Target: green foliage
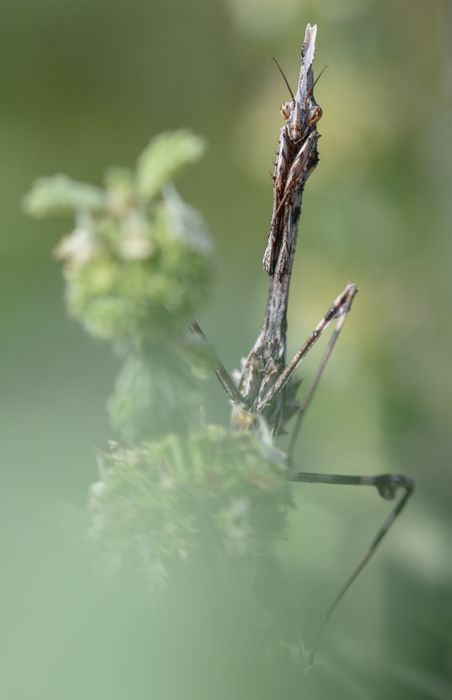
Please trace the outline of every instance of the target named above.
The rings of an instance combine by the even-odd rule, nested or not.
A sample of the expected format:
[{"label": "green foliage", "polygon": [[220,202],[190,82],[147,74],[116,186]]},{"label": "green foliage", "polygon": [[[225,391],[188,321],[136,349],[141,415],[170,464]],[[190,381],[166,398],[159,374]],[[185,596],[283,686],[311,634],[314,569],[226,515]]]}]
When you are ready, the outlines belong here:
[{"label": "green foliage", "polygon": [[123,360],[108,407],[111,425],[120,441],[101,457],[102,480],[90,487],[91,533],[110,568],[132,572],[154,590],[168,580],[182,581],[190,570],[209,572],[222,565],[227,571],[233,561],[244,571],[272,557],[275,542],[284,536],[288,511],[292,504],[283,461],[263,423],[259,435],[248,432],[234,432],[202,422],[200,381],[210,374],[216,360],[207,342],[188,330],[208,294],[212,275],[212,249],[203,221],[195,210],[183,202],[169,181],[181,167],[199,158],[204,148],[203,140],[185,131],[158,135],[139,157],[136,172],[118,167],[106,171],[103,190],[77,183],[63,176],[38,180],[23,204],[32,216],[75,215],[75,229],[56,246],[55,254],[63,263],[68,313],[79,321],[91,335],[111,341]]},{"label": "green foliage", "polygon": [[185,131],[160,136],[153,140],[139,159],[136,179],[133,173],[124,169],[109,169],[105,176],[105,191],[59,176],[38,180],[24,201],[25,211],[34,216],[74,214],[76,221],[74,231],[56,247],[56,256],[64,261],[68,313],[80,321],[92,335],[113,341],[117,345],[136,348],[182,334],[206,297],[212,277],[211,246],[201,217],[178,196],[174,188],[168,186],[168,179],[183,165],[201,155],[203,140]]},{"label": "green foliage", "polygon": [[184,329],[201,304],[209,286],[211,273],[209,256],[186,237],[173,235],[171,225],[177,223],[165,202],[157,208],[152,227],[148,227],[144,220],[137,217],[124,223],[125,227],[120,231],[114,221],[104,220],[98,229],[94,245],[98,246],[91,258],[82,265],[67,265],[65,271],[68,310],[71,315],[81,320],[89,332],[96,336],[138,346],[143,342],[154,343],[162,337],[179,333]]},{"label": "green foliage", "polygon": [[178,130],[180,131],[163,133],[154,138],[139,158],[137,170],[137,186],[140,196],[146,201],[156,196],[163,186],[169,182],[181,167],[199,159],[205,150],[205,140],[194,136],[186,130]]},{"label": "green foliage", "polygon": [[116,380],[114,392],[107,403],[111,424],[121,438],[128,444],[135,443],[144,437],[156,437],[171,431],[185,433],[190,429],[200,424],[200,393],[197,379],[199,375],[195,367],[189,363],[190,351],[190,344],[185,344],[182,349],[169,344],[146,355],[135,353],[128,354]]},{"label": "green foliage", "polygon": [[92,490],[91,507],[94,515],[92,534],[104,547],[112,566],[141,572],[151,586],[157,586],[182,564],[229,559],[249,564],[270,551],[275,541],[283,536],[288,512],[292,504],[289,485],[284,478],[283,467],[265,458],[259,440],[250,433],[231,432],[217,426],[210,425],[184,438],[171,433],[158,442],[145,443],[129,450],[117,445],[103,457],[106,468],[106,481]]},{"label": "green foliage", "polygon": [[57,175],[50,177],[43,177],[38,179],[30,192],[24,199],[24,208],[28,214],[37,218],[43,218],[51,216],[67,216],[76,211],[97,212],[101,210],[104,204],[104,195],[100,189],[90,185],[76,182],[64,175]]}]

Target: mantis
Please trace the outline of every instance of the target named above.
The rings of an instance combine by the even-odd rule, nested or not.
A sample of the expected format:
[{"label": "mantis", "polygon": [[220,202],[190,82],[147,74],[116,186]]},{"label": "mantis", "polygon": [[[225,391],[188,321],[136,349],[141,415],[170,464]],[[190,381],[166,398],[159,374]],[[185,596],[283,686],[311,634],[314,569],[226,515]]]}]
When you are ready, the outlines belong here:
[{"label": "mantis", "polygon": [[[294,450],[303,419],[316,391],[323,373],[349,313],[358,290],[354,283],[349,283],[338,296],[294,356],[286,362],[287,313],[290,281],[296,246],[303,191],[308,178],[318,163],[318,123],[322,116],[322,109],[316,102],[313,94],[315,85],[313,69],[317,27],[308,23],[301,51],[301,65],[298,85],[295,95],[278,64],[292,99],[282,104],[281,113],[285,121],[280,131],[273,180],[273,211],[267,245],[262,264],[270,279],[266,310],[261,330],[249,354],[243,361],[236,382],[219,361],[215,371],[232,404],[231,426],[238,429],[258,430],[263,423],[274,439],[285,433],[289,420],[294,419],[286,460],[288,480],[300,483],[361,486],[374,487],[382,498],[392,501],[402,492],[357,565],[336,594],[321,623],[317,640],[311,653],[310,662],[314,660],[323,629],[340,601],[371,558],[396,519],[404,509],[414,489],[414,480],[402,474],[384,474],[373,476],[341,475],[298,471],[294,464]],[[295,400],[299,382],[293,375],[321,336],[333,322],[334,328],[313,378],[301,401]],[[194,323],[191,328],[197,334],[204,335],[198,324]]]}]

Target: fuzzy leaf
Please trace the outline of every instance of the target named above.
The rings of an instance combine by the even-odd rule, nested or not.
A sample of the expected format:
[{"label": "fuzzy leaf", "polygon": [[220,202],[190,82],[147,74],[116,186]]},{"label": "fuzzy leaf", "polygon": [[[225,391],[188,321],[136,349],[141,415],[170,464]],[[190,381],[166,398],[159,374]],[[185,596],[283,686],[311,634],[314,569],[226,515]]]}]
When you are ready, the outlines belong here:
[{"label": "fuzzy leaf", "polygon": [[[229,565],[241,561],[244,567],[253,566],[256,559],[269,553],[285,533],[288,514],[293,505],[285,468],[263,459],[254,436],[240,431],[232,432],[218,426],[210,425],[184,435],[168,433],[161,439],[128,448],[118,445],[104,456],[107,472],[106,487],[94,501],[95,511],[92,532],[104,551],[109,552],[112,560],[121,562],[125,570],[138,569],[140,577],[150,567],[161,566],[174,581],[180,566],[205,562],[210,570],[213,562],[227,561]],[[152,577],[146,582],[154,588]]]},{"label": "fuzzy leaf", "polygon": [[77,212],[93,212],[101,209],[104,201],[103,193],[99,188],[86,184],[74,181],[64,175],[55,175],[55,176],[39,178],[33,185],[31,191],[24,197],[23,206],[26,213],[37,218],[43,218],[47,216],[63,216]]},{"label": "fuzzy leaf", "polygon": [[205,140],[198,136],[186,130],[180,130],[173,132],[165,132],[153,138],[138,160],[137,169],[137,186],[140,196],[146,200],[153,198],[181,167],[200,158],[205,149]]},{"label": "fuzzy leaf", "polygon": [[203,218],[196,209],[185,203],[181,198],[173,185],[168,185],[164,191],[164,198],[168,220],[168,234],[174,238],[179,238],[192,248],[202,255],[210,255],[213,250],[213,246]]}]

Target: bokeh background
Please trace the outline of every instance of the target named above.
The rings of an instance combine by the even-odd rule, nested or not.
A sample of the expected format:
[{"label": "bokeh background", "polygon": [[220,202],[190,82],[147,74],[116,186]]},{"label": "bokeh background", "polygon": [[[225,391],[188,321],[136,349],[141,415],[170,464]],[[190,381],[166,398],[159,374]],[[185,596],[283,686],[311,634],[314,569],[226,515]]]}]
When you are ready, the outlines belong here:
[{"label": "bokeh background", "polygon": [[[112,618],[107,595],[86,570],[83,554],[67,543],[72,511],[84,506],[88,485],[96,479],[95,451],[110,435],[104,406],[118,367],[107,346],[91,341],[64,313],[60,267],[51,259],[51,250],[70,222],[31,222],[21,211],[21,199],[37,175],[65,172],[77,179],[99,182],[107,165],[132,165],[152,134],[186,126],[209,139],[208,155],[177,182],[184,197],[204,213],[218,253],[216,288],[200,320],[228,368],[236,367],[255,339],[264,311],[267,281],[260,264],[270,220],[272,159],[280,124],[279,105],[288,95],[270,56],[276,55],[294,85],[298,71],[298,55],[307,20],[319,24],[316,66],[329,65],[315,92],[325,114],[320,124],[320,164],[307,186],[291,296],[290,345],[294,351],[348,280],[361,290],[304,427],[296,461],[303,470],[359,474],[399,471],[415,476],[418,489],[408,510],[334,616],[325,635],[325,645],[352,684],[348,698],[452,698],[451,323],[451,171],[452,5],[446,0],[423,2],[379,0],[148,0],[33,0],[2,0],[0,28],[1,356],[1,618],[1,695],[9,700],[123,697],[158,697],[145,692],[142,669],[148,663],[125,641],[131,629],[139,629],[139,608]],[[290,538],[280,555],[307,621],[306,638],[312,640],[315,624],[389,508],[374,492],[300,485]],[[226,422],[229,407],[213,381],[208,392],[211,419]],[[303,370],[307,378],[316,366],[314,355]]]}]

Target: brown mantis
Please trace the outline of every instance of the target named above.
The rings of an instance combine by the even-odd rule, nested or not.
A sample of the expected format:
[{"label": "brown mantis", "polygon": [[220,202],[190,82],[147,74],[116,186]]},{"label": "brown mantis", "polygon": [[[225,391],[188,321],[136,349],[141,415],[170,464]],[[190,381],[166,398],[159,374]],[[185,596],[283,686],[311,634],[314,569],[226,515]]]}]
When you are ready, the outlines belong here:
[{"label": "brown mantis", "polygon": [[[329,309],[291,360],[286,362],[287,311],[290,280],[295,252],[303,189],[309,176],[318,162],[317,144],[319,137],[317,126],[323,112],[316,102],[313,93],[315,85],[313,67],[317,27],[308,24],[301,52],[301,67],[297,91],[293,94],[284,75],[292,100],[282,105],[281,110],[285,122],[280,132],[273,181],[273,212],[267,246],[263,261],[264,268],[270,277],[267,305],[262,328],[235,381],[220,362],[217,366],[216,373],[232,404],[232,424],[235,428],[256,429],[263,423],[274,438],[285,432],[288,421],[294,418],[286,461],[288,478],[295,482],[365,486],[375,487],[381,497],[393,501],[401,488],[402,494],[381,526],[366,552],[340,589],[327,611],[320,629],[319,636],[311,654],[311,662],[315,655],[322,630],[338,603],[370,559],[395,520],[404,508],[414,489],[414,480],[401,474],[384,474],[376,476],[365,476],[312,473],[297,471],[293,464],[294,448],[304,415],[315,393],[330,356],[342,329],[357,291],[355,284],[348,284],[333,302]],[[293,374],[331,322],[335,322],[334,329],[312,381],[301,402],[294,400],[299,383]],[[199,325],[194,323],[191,330],[203,335]]]},{"label": "brown mantis", "polygon": [[322,115],[322,110],[316,102],[313,95],[314,83],[312,65],[315,53],[315,44],[317,27],[308,25],[301,54],[302,66],[297,91],[295,96],[279,65],[275,60],[292,97],[292,101],[283,103],[281,113],[286,121],[280,131],[273,181],[274,204],[270,232],[263,262],[264,268],[272,277],[275,273],[281,275],[289,270],[290,260],[293,256],[295,245],[295,237],[290,238],[291,228],[288,218],[296,200],[296,194],[302,192],[305,182],[318,162],[317,143],[319,136],[316,126]]}]

